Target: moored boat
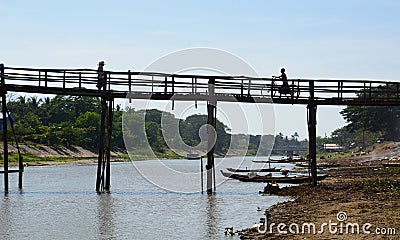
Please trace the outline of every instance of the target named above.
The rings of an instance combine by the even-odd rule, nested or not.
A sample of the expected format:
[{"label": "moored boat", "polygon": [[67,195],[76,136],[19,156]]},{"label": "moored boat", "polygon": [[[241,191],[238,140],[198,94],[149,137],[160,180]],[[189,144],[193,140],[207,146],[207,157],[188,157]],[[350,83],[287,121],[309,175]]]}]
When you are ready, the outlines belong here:
[{"label": "moored boat", "polygon": [[201,159],[201,156],[199,154],[189,153],[187,155],[187,159],[190,160],[197,160]]},{"label": "moored boat", "polygon": [[230,168],[226,168],[228,171],[233,172],[279,172],[282,170],[279,168],[272,167],[272,168],[253,169],[244,169]]},{"label": "moored boat", "polygon": [[[298,184],[302,183],[309,182],[311,181],[311,177],[305,176],[282,177],[276,177],[272,176],[272,174],[267,175],[249,174],[248,175],[232,173],[228,173],[224,172],[221,170],[222,175],[229,178],[236,179],[240,181],[247,182],[268,182],[285,183]],[[326,178],[326,175],[320,175],[316,177],[318,181],[322,180]]]},{"label": "moored boat", "polygon": [[385,166],[383,167],[400,167],[400,163],[385,163],[381,165]]},{"label": "moored boat", "polygon": [[[329,163],[320,163],[322,164],[317,164],[317,168],[330,168],[339,167],[340,165],[341,164]],[[309,163],[296,163],[295,165],[299,167],[309,167]]]}]

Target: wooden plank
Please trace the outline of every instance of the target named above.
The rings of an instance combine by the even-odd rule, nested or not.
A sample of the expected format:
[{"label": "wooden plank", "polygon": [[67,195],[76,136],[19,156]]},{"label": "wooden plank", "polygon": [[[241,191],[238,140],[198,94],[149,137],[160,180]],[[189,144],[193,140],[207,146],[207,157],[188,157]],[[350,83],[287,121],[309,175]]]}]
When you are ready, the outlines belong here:
[{"label": "wooden plank", "polygon": [[[9,168],[8,173],[18,173],[22,171],[18,169],[17,169],[10,169]],[[5,172],[6,171],[2,170],[1,169],[0,174],[4,174]]]}]

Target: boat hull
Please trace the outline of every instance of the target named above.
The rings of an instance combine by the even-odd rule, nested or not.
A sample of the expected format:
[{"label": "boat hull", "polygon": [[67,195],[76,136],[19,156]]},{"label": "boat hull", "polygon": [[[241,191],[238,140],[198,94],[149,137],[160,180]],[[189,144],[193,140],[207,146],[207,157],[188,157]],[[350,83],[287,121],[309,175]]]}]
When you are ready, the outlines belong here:
[{"label": "boat hull", "polygon": [[227,168],[228,171],[233,172],[279,172],[282,170],[279,168],[271,168],[255,169],[239,169],[231,168]]},{"label": "boat hull", "polygon": [[[228,173],[224,172],[221,170],[222,175],[226,177],[238,180],[244,182],[262,182],[266,183],[270,182],[283,183],[298,184],[302,183],[311,182],[311,177],[306,176],[286,177],[260,176],[262,175],[247,175],[232,173]],[[326,178],[326,175],[321,175],[317,177],[317,180],[320,181]]]}]

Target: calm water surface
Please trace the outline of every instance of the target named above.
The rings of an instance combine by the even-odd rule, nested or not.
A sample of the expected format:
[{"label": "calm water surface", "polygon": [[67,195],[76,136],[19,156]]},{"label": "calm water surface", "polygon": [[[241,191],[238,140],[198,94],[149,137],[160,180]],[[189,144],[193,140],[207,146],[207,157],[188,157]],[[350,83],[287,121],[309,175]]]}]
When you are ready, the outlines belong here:
[{"label": "calm water surface", "polygon": [[[218,182],[224,182],[217,186],[217,192],[214,196],[198,193],[182,193],[172,192],[156,186],[139,174],[134,165],[130,163],[112,163],[111,168],[111,194],[95,194],[96,165],[66,165],[58,166],[26,167],[24,177],[24,190],[21,194],[17,190],[17,174],[9,174],[11,194],[5,195],[1,191],[0,210],[0,239],[233,239],[224,235],[224,228],[233,226],[235,230],[244,228],[258,222],[263,213],[256,210],[259,206],[264,209],[278,202],[287,200],[276,196],[262,196],[257,193],[265,185],[261,183],[244,183],[233,180],[227,180],[217,171],[216,177]],[[169,186],[185,189],[189,186],[197,186],[200,190],[200,181],[198,177],[182,181],[162,176],[164,171],[157,171],[157,160],[137,162],[139,169],[154,169],[154,174]],[[175,160],[162,161],[167,166],[178,171],[195,172],[199,170],[199,161]],[[251,166],[251,158],[246,158],[243,166]],[[278,164],[273,166],[291,168],[289,164]],[[218,168],[224,168],[226,164],[220,164]],[[3,189],[3,179],[1,175],[1,188]]]}]

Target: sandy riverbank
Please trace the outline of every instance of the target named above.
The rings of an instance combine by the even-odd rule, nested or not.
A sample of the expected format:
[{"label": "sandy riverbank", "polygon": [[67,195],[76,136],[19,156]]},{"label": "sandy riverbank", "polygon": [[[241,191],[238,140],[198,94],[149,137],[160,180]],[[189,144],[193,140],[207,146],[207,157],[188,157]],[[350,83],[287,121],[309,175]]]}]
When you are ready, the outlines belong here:
[{"label": "sandy riverbank", "polygon": [[[242,232],[241,239],[400,239],[400,167],[383,167],[386,158],[382,155],[373,161],[369,161],[369,156],[334,160],[341,164],[339,168],[324,171],[331,176],[323,181],[315,188],[310,188],[308,184],[295,187],[285,188],[280,191],[279,195],[292,197],[296,200],[272,206],[268,211],[270,215],[267,222],[268,229],[266,233],[259,233],[256,228],[246,230]],[[276,226],[281,223],[281,233]],[[316,229],[314,235],[313,224]],[[347,218],[344,222],[342,217]],[[310,227],[311,233],[307,232]],[[328,228],[331,222],[331,229]]]},{"label": "sandy riverbank", "polygon": [[[98,155],[96,150],[88,149],[83,148],[79,146],[49,146],[37,144],[21,144],[20,148],[23,158],[24,166],[60,165],[63,164],[93,164],[97,163],[97,159]],[[18,149],[12,144],[8,145],[9,155],[9,167],[18,166]],[[126,161],[130,161],[125,152],[120,151],[111,151],[111,161],[115,162]],[[3,165],[2,154],[3,156],[3,147],[1,144],[0,149],[0,167],[4,166]]]}]

